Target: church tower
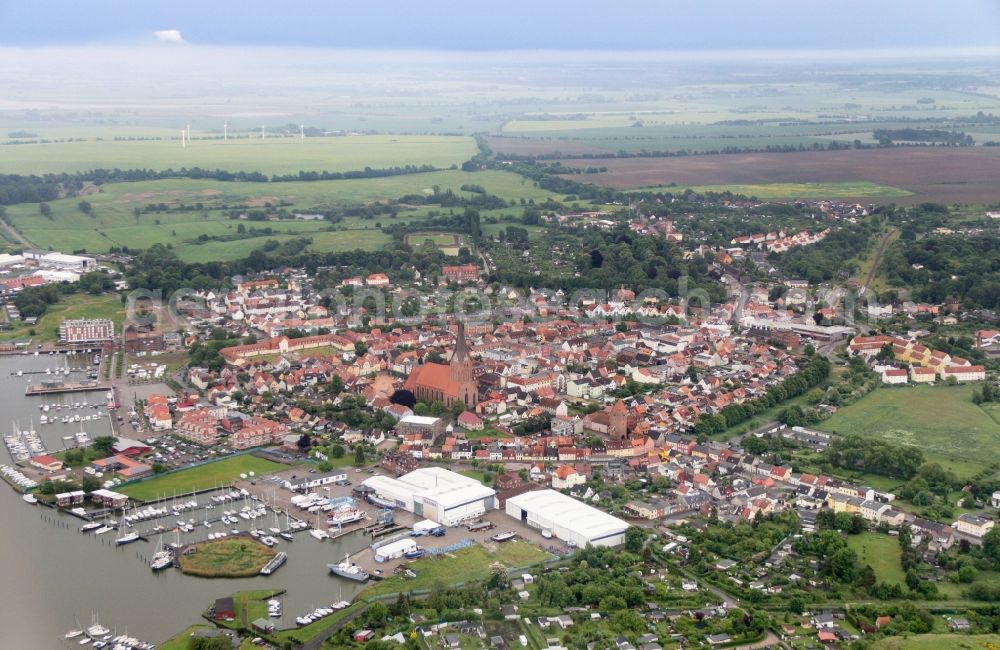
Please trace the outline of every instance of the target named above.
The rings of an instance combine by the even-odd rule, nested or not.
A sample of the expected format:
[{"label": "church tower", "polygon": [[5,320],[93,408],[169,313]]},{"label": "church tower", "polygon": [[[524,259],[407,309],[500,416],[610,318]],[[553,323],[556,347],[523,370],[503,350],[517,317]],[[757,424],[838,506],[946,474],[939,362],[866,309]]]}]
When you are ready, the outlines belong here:
[{"label": "church tower", "polygon": [[457,325],[456,343],[449,363],[451,379],[458,385],[459,398],[464,402],[467,408],[471,408],[476,404],[478,395],[477,384],[473,374],[473,364],[471,354],[465,336],[464,322],[459,321]]},{"label": "church tower", "polygon": [[609,419],[608,435],[610,439],[619,441],[628,439],[628,409],[620,398],[611,408],[608,415]]}]

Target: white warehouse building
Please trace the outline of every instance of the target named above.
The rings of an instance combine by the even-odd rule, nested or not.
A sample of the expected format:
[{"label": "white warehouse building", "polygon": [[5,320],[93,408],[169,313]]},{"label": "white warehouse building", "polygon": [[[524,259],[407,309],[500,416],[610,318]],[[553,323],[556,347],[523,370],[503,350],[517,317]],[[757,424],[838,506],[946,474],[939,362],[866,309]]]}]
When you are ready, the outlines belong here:
[{"label": "white warehouse building", "polygon": [[374,476],[365,480],[362,484],[372,489],[379,498],[393,502],[398,507],[413,513],[418,516],[432,519],[448,526],[483,516],[486,512],[495,508],[495,491],[476,480],[439,467],[427,467],[417,469],[398,478]]},{"label": "white warehouse building", "polygon": [[573,546],[616,546],[622,543],[629,524],[624,521],[555,490],[547,489],[527,492],[507,499],[505,506],[505,513],[532,528],[541,530],[548,529],[556,537]]}]

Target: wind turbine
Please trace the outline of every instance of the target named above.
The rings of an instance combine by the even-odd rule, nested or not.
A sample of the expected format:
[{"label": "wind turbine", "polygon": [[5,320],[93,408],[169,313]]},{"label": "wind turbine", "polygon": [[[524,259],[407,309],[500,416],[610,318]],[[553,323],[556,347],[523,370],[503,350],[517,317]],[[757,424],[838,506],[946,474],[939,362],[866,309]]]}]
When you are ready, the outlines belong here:
[{"label": "wind turbine", "polygon": [[181,135],[182,149],[186,148],[186,133],[184,129],[181,130]]},{"label": "wind turbine", "polygon": [[224,142],[228,142],[228,121],[224,121]]},{"label": "wind turbine", "polygon": [[304,141],[304,125],[302,124],[300,124],[300,139],[303,139]]},{"label": "wind turbine", "polygon": [[264,140],[265,138],[265,126],[263,125],[261,125],[261,139]]}]

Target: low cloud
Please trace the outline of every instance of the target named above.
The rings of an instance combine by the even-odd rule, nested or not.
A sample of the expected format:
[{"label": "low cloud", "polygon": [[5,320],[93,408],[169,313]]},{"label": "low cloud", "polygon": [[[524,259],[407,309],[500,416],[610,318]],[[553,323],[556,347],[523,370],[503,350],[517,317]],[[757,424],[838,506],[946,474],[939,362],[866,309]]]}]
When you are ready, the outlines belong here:
[{"label": "low cloud", "polygon": [[182,44],[186,42],[182,36],[180,31],[175,29],[168,29],[166,30],[160,30],[154,31],[154,35],[160,42],[178,44]]}]

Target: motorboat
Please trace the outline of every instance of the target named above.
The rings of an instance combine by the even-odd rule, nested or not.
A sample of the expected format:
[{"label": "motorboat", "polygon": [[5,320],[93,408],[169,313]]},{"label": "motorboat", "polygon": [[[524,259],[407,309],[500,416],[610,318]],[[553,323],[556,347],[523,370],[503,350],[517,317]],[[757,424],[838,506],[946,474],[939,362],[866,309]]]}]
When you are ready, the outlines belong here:
[{"label": "motorboat", "polygon": [[327,566],[331,574],[350,580],[358,582],[366,582],[371,576],[358,566],[350,561],[349,555],[345,555],[344,561],[338,564],[328,564]]},{"label": "motorboat", "polygon": [[420,546],[418,546],[413,549],[404,553],[403,557],[407,559],[416,559],[422,557],[426,552],[424,548]]},{"label": "motorboat", "polygon": [[493,541],[500,543],[509,541],[513,539],[517,536],[517,533],[512,531],[506,531],[494,535],[489,538]]},{"label": "motorboat", "polygon": [[22,498],[25,502],[33,505],[38,503],[38,499],[32,494],[28,493],[22,496]]}]

